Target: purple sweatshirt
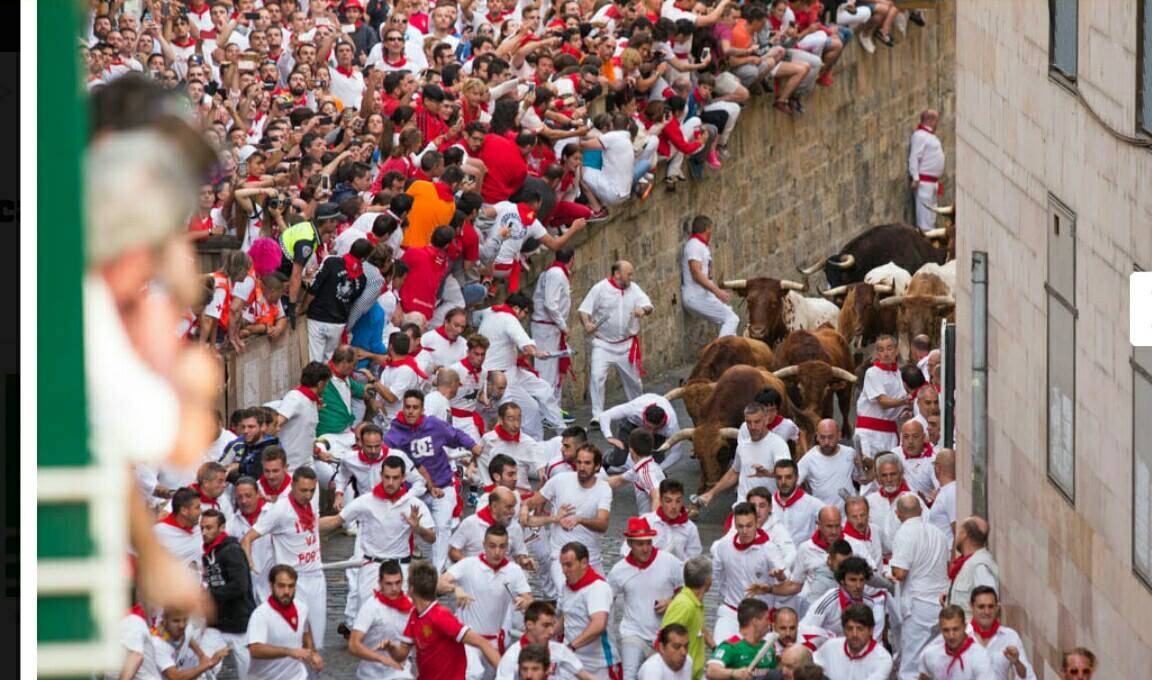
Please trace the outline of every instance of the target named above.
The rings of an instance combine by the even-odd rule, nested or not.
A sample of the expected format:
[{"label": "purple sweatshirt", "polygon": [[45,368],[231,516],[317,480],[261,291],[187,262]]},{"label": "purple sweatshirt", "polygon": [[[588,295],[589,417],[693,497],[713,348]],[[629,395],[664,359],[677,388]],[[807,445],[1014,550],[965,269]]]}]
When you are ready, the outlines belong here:
[{"label": "purple sweatshirt", "polygon": [[391,426],[382,443],[389,448],[403,450],[413,464],[425,469],[435,486],[442,488],[449,486],[453,483],[453,469],[452,462],[444,451],[444,447],[471,449],[476,445],[475,441],[464,432],[433,416],[424,416],[414,427],[405,422],[402,414],[392,421]]}]

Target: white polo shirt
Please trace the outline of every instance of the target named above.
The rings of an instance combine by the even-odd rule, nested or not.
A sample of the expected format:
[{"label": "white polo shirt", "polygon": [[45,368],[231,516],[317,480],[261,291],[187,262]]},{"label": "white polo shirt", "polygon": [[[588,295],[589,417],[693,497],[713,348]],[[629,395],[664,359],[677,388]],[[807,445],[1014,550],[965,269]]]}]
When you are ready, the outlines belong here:
[{"label": "white polo shirt", "polygon": [[767,487],[772,493],[776,491],[775,477],[763,476],[756,476],[757,466],[761,466],[765,472],[772,473],[776,462],[780,460],[792,460],[786,443],[782,438],[769,432],[761,440],[738,443],[731,468],[739,473],[736,496],[737,502],[747,501],[747,494],[751,489],[762,486]]},{"label": "white polo shirt", "polygon": [[606,581],[599,579],[574,591],[566,582],[561,589],[560,610],[563,615],[565,640],[573,640],[588,626],[592,615],[599,613],[607,613],[609,618],[606,628],[597,639],[575,650],[577,657],[589,672],[594,674],[608,666],[608,656],[615,664],[618,657],[611,639],[614,628],[611,613],[613,594],[612,589]]},{"label": "white polo shirt", "polygon": [[889,567],[909,570],[900,587],[901,604],[904,611],[909,611],[913,600],[938,603],[940,595],[949,589],[949,580],[947,576],[950,548],[944,535],[938,528],[932,525],[922,515],[905,520],[895,535],[893,552],[889,563]]},{"label": "white polo shirt", "polygon": [[924,448],[920,456],[915,458],[909,457],[902,446],[897,448],[894,452],[899,455],[903,463],[905,481],[913,491],[921,495],[930,495],[938,486],[934,470],[934,451],[930,443],[925,443]]},{"label": "white polo shirt", "polygon": [[683,584],[683,562],[666,552],[655,549],[648,564],[644,565],[634,560],[630,553],[615,563],[607,577],[613,593],[624,598],[623,618],[619,623],[619,633],[620,637],[635,636],[649,642],[655,641],[662,624],[663,615],[655,612],[654,603],[658,600],[670,599]]},{"label": "white polo shirt", "polygon": [[440,327],[421,335],[421,344],[429,355],[429,362],[432,367],[451,366],[465,359],[467,352],[467,342],[463,335],[458,336],[455,341],[449,341],[443,333]]},{"label": "white polo shirt", "polygon": [[[554,476],[538,491],[550,504],[554,514],[564,505],[573,505],[574,516],[587,519],[595,519],[600,511],[611,511],[612,491],[608,484],[601,479],[597,479],[592,487],[584,489],[575,473]],[[552,524],[551,529],[551,538],[554,554],[558,555],[561,548],[568,542],[579,541],[588,548],[590,562],[598,565],[601,561],[600,533],[578,525],[567,531],[559,524]]]},{"label": "white polo shirt", "polygon": [[814,654],[814,661],[823,668],[825,676],[837,680],[886,680],[890,677],[893,665],[891,655],[874,639],[859,656],[850,655],[846,640],[836,639],[825,644]]},{"label": "white polo shirt", "polygon": [[199,523],[190,528],[174,525],[174,517],[172,523],[162,520],[154,524],[154,533],[161,545],[175,558],[183,565],[187,566],[198,575],[201,570],[201,558],[203,554],[203,541]]},{"label": "white polo shirt", "polygon": [[971,645],[957,657],[948,656],[943,637],[937,636],[925,646],[921,653],[919,668],[921,674],[932,680],[986,680],[992,677],[992,666],[987,650],[973,639]]},{"label": "white polo shirt", "polygon": [[844,502],[839,493],[842,489],[854,494],[853,476],[855,452],[850,446],[838,445],[837,451],[832,455],[825,455],[817,445],[813,447],[797,462],[799,484],[808,483],[811,493],[825,505],[834,506],[843,510]]},{"label": "white polo shirt", "polygon": [[498,569],[487,563],[482,556],[467,557],[448,568],[446,573],[451,574],[459,587],[475,598],[468,606],[455,610],[460,622],[490,639],[500,633],[514,604],[513,597],[532,592],[521,566],[507,559]]},{"label": "white polo shirt", "polygon": [[641,515],[657,533],[654,543],[654,547],[667,552],[684,561],[701,554],[702,550],[698,527],[687,516],[686,509],[677,520],[683,519],[684,521],[666,522],[659,511],[646,513]]},{"label": "white polo shirt", "polygon": [[[382,602],[375,594],[361,605],[352,629],[364,633],[363,643],[369,649],[376,650],[383,640],[399,640],[403,636],[411,611],[401,611]],[[360,660],[356,672],[357,680],[399,680],[411,677],[410,664],[406,662],[403,670],[397,670],[375,661]]]},{"label": "white polo shirt", "polygon": [[[267,601],[260,603],[250,616],[247,633],[248,646],[259,643],[292,649],[302,648],[304,632],[308,629],[308,607],[302,598],[297,598],[294,603],[297,611],[298,622],[295,630]],[[274,659],[262,659],[252,658],[248,676],[250,680],[307,680],[309,676],[308,666],[302,661],[289,657],[283,657]]]},{"label": "white polo shirt", "polygon": [[381,498],[369,491],[347,504],[340,514],[345,526],[359,520],[359,540],[365,557],[380,559],[396,559],[407,558],[411,556],[410,539],[412,529],[404,518],[411,515],[412,508],[417,508],[420,528],[435,530],[435,523],[426,505],[409,490],[394,502]]},{"label": "white polo shirt", "polygon": [[[711,551],[713,566],[713,583],[721,598],[721,605],[735,609],[747,595],[746,589],[754,583],[780,583],[769,575],[774,569],[787,569],[788,565],[779,546],[770,540],[755,543],[740,550],[736,545],[736,535],[733,531],[713,543]],[[772,595],[758,595],[756,599],[761,599],[771,606],[774,601]],[[760,536],[767,538],[767,534],[761,530]]]},{"label": "white polo shirt", "polygon": [[292,389],[274,406],[275,410],[287,420],[279,430],[278,437],[286,453],[289,472],[312,462],[316,435],[316,428],[319,421],[317,405],[297,389]]},{"label": "white polo shirt", "polygon": [[538,442],[521,429],[518,441],[504,440],[494,429],[485,433],[481,439],[483,450],[477,460],[476,471],[483,486],[493,484],[487,466],[496,455],[505,454],[517,462],[517,488],[531,490],[531,477],[537,476],[537,471],[544,466],[546,462]]},{"label": "white polo shirt", "polygon": [[319,571],[321,567],[321,546],[319,532],[319,514],[313,506],[314,520],[310,529],[302,524],[291,500],[290,493],[285,493],[273,504],[265,507],[253,528],[263,536],[268,536],[272,545],[275,563],[290,565],[299,572]]},{"label": "white polo shirt", "polygon": [[772,502],[773,506],[772,515],[789,533],[794,545],[799,545],[810,538],[816,527],[817,517],[824,504],[819,500],[798,487],[789,499],[782,499],[778,490],[773,495]]}]

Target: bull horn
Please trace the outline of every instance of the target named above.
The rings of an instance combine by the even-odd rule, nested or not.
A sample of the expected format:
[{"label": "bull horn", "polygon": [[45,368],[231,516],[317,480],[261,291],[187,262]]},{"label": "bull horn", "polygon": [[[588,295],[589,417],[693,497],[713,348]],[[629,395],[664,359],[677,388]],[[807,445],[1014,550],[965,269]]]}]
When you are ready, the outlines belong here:
[{"label": "bull horn", "polygon": [[823,269],[824,269],[826,262],[822,260],[807,268],[797,267],[798,271],[805,276],[810,276]]},{"label": "bull horn", "polygon": [[807,290],[807,284],[802,284],[791,280],[781,279],[780,282],[780,286],[782,289],[803,292]]},{"label": "bull horn", "polygon": [[737,439],[739,435],[739,429],[732,427],[723,427],[719,429],[719,435],[724,438],[733,439]]},{"label": "bull horn", "polygon": [[829,261],[826,263],[840,269],[848,269],[855,265],[855,259],[853,255],[849,254],[843,256],[843,258],[838,262]]},{"label": "bull horn", "polygon": [[880,294],[890,294],[894,292],[894,286],[887,284],[874,284],[873,287],[874,292]]},{"label": "bull horn", "polygon": [[836,367],[831,367],[833,375],[840,379],[850,383],[855,383],[857,380],[857,376],[850,372],[842,368]]},{"label": "bull horn", "polygon": [[888,297],[878,301],[878,306],[883,307],[896,306],[900,304],[905,297],[902,295],[893,295],[895,296]]},{"label": "bull horn", "polygon": [[945,295],[943,296],[934,296],[934,303],[939,306],[955,306],[955,298],[950,295]]},{"label": "bull horn", "polygon": [[676,399],[682,398],[684,391],[684,387],[681,386],[673,389],[664,395],[664,398],[669,401],[672,401]]},{"label": "bull horn", "polygon": [[795,376],[800,371],[797,365],[791,365],[784,368],[773,371],[773,374],[778,378],[783,380],[784,379]]},{"label": "bull horn", "polygon": [[929,239],[942,239],[946,238],[947,234],[947,228],[934,228],[924,232],[924,236]]},{"label": "bull horn", "polygon": [[662,452],[669,450],[673,446],[681,441],[691,438],[693,435],[695,428],[691,427],[692,428],[684,428],[680,430],[667,439],[664,443],[657,451]]},{"label": "bull horn", "polygon": [[740,279],[738,280],[727,280],[722,282],[722,287],[729,289],[740,290],[747,288],[747,279]]},{"label": "bull horn", "polygon": [[930,206],[930,210],[931,209],[938,214],[942,215],[946,215],[950,216],[955,214],[955,206],[953,205],[943,207],[934,207]]},{"label": "bull horn", "polygon": [[846,294],[848,286],[847,285],[843,285],[821,291],[821,295],[830,300]]}]

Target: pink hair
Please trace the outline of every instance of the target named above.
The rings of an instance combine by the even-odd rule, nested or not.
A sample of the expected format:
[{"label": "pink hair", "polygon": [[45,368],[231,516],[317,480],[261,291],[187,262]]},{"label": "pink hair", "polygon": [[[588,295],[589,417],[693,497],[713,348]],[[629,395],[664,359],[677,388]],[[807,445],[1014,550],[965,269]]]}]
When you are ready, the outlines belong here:
[{"label": "pink hair", "polygon": [[265,276],[278,268],[282,260],[280,244],[274,239],[265,237],[255,240],[252,244],[248,253],[252,261],[255,274],[259,277]]}]

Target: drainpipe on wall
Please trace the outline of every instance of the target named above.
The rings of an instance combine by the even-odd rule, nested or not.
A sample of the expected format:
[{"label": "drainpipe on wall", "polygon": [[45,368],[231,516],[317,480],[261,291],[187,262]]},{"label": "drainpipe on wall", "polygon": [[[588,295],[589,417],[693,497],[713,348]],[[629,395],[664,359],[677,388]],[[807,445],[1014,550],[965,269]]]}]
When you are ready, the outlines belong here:
[{"label": "drainpipe on wall", "polygon": [[987,333],[988,305],[987,252],[973,251],[971,277],[972,283],[972,430],[971,434],[972,476],[972,492],[973,514],[986,518],[988,512],[987,491],[988,435],[987,415],[988,399]]}]

